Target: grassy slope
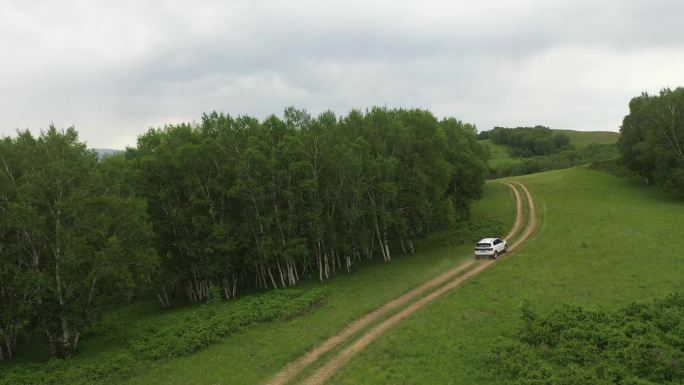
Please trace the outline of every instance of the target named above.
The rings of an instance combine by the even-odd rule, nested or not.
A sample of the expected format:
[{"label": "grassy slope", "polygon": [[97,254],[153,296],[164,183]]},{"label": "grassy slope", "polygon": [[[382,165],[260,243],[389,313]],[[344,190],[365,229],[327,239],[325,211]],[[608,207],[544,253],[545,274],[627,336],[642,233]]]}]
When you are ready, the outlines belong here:
[{"label": "grassy slope", "polygon": [[517,158],[511,157],[506,146],[493,143],[490,139],[485,140],[481,140],[480,143],[485,145],[489,147],[491,156],[488,160],[488,165],[493,168],[495,168],[503,164],[514,163],[518,163],[522,161],[522,158]]},{"label": "grassy slope", "polygon": [[612,144],[616,142],[620,133],[607,131],[585,131],[563,130],[553,130],[559,132],[560,132],[566,135],[570,138],[571,144],[578,148],[588,146],[586,145],[594,143],[603,144]]},{"label": "grassy slope", "polygon": [[[585,131],[563,130],[552,130],[565,134],[570,138],[571,144],[577,148],[581,148],[593,143],[604,144],[611,144],[616,143],[619,135],[617,132],[601,131]],[[490,139],[480,141],[480,143],[489,147],[491,156],[488,162],[489,167],[496,168],[504,164],[519,163],[523,161],[523,158],[515,157],[511,157],[508,152],[507,146],[495,144]]]},{"label": "grassy slope", "polygon": [[330,383],[335,384],[488,384],[495,382],[489,375],[485,359],[496,338],[512,336],[519,324],[519,306],[524,299],[530,299],[542,312],[562,303],[571,303],[610,308],[633,301],[662,296],[676,290],[684,290],[684,233],[678,230],[684,222],[684,203],[653,189],[599,172],[576,168],[543,173],[516,178],[527,184],[535,196],[541,215],[540,229],[527,244],[489,270],[402,323],[352,360]]},{"label": "grassy slope", "polygon": [[[446,246],[429,248],[410,256],[402,257],[397,254],[391,263],[385,266],[380,263],[364,266],[354,274],[341,276],[326,283],[332,291],[330,301],[312,313],[287,321],[279,321],[255,327],[228,337],[221,342],[193,355],[150,365],[145,369],[138,369],[135,378],[127,382],[131,384],[254,384],[269,377],[290,362],[345,326],[349,322],[435,276],[458,263],[462,258],[471,258],[472,244],[460,246]],[[506,230],[513,224],[514,208],[512,195],[507,186],[490,181],[485,188],[485,198],[475,203],[472,216],[480,218],[500,218]]]}]

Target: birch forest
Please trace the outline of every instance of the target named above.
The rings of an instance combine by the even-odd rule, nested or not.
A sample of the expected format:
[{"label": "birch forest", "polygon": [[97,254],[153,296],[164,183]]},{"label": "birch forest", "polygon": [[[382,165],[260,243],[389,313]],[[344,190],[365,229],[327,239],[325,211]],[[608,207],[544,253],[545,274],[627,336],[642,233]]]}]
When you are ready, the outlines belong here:
[{"label": "birch forest", "polygon": [[230,300],[247,291],[279,289],[294,286],[301,280],[325,281],[337,275],[352,273],[363,261],[378,260],[389,264],[396,253],[413,254],[416,240],[432,230],[455,227],[469,216],[469,203],[480,196],[486,173],[485,153],[477,141],[475,127],[452,118],[439,119],[427,110],[374,108],[338,116],[329,111],[316,116],[290,107],[281,115],[262,119],[217,113],[205,114],[199,122],[176,124],[149,130],[138,137],[136,146],[101,160],[80,141],[75,129],[60,130],[52,127],[35,137],[26,130],[0,141],[0,359],[11,359],[19,333],[41,333],[54,356],[67,357],[76,349],[81,332],[104,310],[138,298],[153,298],[163,309],[179,303],[197,303],[216,299]]}]

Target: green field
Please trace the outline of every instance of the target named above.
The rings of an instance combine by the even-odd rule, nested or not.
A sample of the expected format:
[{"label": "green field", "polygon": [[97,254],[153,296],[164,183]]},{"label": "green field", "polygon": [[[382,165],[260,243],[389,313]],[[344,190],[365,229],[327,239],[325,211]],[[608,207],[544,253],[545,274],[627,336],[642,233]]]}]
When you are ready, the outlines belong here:
[{"label": "green field", "polygon": [[[605,131],[585,131],[563,130],[553,130],[553,131],[562,133],[569,137],[571,145],[576,149],[581,149],[590,144],[612,144],[616,143],[620,133]],[[490,152],[490,157],[487,161],[489,168],[495,170],[503,166],[522,163],[526,159],[534,159],[532,158],[524,158],[510,156],[507,145],[501,145],[493,143],[490,139],[480,140],[480,143],[488,147]]]},{"label": "green field", "polygon": [[489,147],[490,153],[490,157],[487,162],[490,168],[495,168],[504,164],[513,163],[517,163],[522,162],[522,158],[515,158],[510,155],[506,146],[493,143],[489,138],[485,140],[481,140],[480,143]]},{"label": "green field", "polygon": [[553,130],[562,133],[569,137],[571,144],[577,148],[584,147],[590,144],[596,143],[599,144],[611,144],[616,143],[620,133],[609,131],[586,131],[564,130]]},{"label": "green field", "polygon": [[415,314],[360,353],[328,383],[335,384],[488,384],[497,382],[489,373],[486,358],[498,338],[511,338],[520,324],[520,304],[529,299],[542,313],[564,303],[584,305],[590,308],[613,308],[634,301],[646,300],[684,289],[684,233],[676,230],[684,223],[684,202],[634,181],[580,168],[576,168],[515,178],[526,184],[535,196],[541,219],[539,230],[525,245],[493,268],[436,301],[422,312]]}]

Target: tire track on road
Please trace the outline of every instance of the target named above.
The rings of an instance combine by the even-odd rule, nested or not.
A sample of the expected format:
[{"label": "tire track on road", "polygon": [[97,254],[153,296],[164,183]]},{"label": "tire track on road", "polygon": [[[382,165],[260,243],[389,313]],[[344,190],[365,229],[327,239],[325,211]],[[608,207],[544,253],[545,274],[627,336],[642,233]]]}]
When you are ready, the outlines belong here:
[{"label": "tire track on road", "polygon": [[[397,323],[443,294],[453,289],[469,278],[473,277],[492,265],[496,261],[479,262],[469,260],[395,299],[354,321],[334,336],[329,338],[315,348],[288,365],[269,380],[265,385],[286,385],[322,356],[350,338],[355,334],[370,324],[428,291],[437,287],[437,289],[427,294],[404,309],[374,327],[348,347],[329,360],[326,364],[317,370],[305,383],[309,385],[318,385],[324,382],[358,352]],[[512,189],[516,203],[516,219],[513,226],[505,238],[506,240],[518,233],[523,224],[523,205],[521,195],[514,184],[503,182]],[[528,225],[519,240],[509,248],[509,252],[515,248],[535,230]],[[534,212],[531,196],[527,190],[530,213]],[[466,270],[466,272],[452,280],[450,279]],[[468,270],[472,265],[477,265],[474,269]],[[526,191],[522,185],[515,183],[520,187]]]}]

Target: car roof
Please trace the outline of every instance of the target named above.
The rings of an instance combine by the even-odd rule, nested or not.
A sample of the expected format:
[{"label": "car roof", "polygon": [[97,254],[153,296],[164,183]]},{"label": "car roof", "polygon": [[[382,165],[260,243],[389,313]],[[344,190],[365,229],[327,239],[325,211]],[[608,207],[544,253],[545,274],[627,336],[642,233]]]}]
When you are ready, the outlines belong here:
[{"label": "car roof", "polygon": [[477,242],[478,243],[491,243],[498,238],[484,238]]}]

